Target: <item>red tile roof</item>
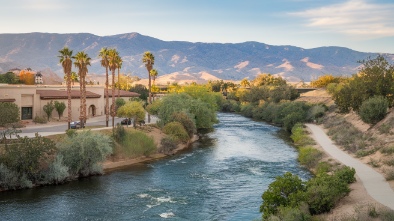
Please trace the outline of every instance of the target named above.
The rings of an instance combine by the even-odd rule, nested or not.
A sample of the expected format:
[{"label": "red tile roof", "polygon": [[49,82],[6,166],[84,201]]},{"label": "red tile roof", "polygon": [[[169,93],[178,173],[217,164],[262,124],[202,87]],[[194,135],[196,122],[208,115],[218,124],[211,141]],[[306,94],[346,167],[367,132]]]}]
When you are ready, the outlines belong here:
[{"label": "red tile roof", "polygon": [[[133,92],[126,91],[124,90],[120,90],[120,97],[139,97],[140,95],[140,94]],[[114,93],[115,98],[118,94],[118,89],[115,89],[114,92]],[[112,97],[112,89],[109,89],[108,94],[109,92],[109,97]]]},{"label": "red tile roof", "polygon": [[12,98],[8,99],[0,99],[0,102],[15,102],[16,100]]},{"label": "red tile roof", "polygon": [[[46,100],[51,99],[68,99],[67,92],[68,91],[54,90],[37,90],[36,93],[40,95],[40,99]],[[71,93],[72,100],[73,99],[80,99],[81,96],[80,91],[76,90],[72,90]],[[101,96],[101,95],[88,91],[86,91],[86,98],[100,98]]]}]

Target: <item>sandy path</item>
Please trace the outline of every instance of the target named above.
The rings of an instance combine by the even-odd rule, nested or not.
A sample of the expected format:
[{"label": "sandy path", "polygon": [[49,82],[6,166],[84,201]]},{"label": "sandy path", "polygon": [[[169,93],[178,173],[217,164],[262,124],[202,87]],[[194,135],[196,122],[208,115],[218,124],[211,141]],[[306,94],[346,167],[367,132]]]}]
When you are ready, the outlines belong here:
[{"label": "sandy path", "polygon": [[356,174],[362,182],[369,195],[373,198],[378,202],[394,210],[394,191],[390,187],[388,183],[382,175],[363,163],[347,154],[335,145],[334,145],[332,140],[327,136],[322,128],[316,125],[310,124],[305,124],[311,131],[313,137],[318,144],[330,155],[345,165],[352,167],[356,170]]}]

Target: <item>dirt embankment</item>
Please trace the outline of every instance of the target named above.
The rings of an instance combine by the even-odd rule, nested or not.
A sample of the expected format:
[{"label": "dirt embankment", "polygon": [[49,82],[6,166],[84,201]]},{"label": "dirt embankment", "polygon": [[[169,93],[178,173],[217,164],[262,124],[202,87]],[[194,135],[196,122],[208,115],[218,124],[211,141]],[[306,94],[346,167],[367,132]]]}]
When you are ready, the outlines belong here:
[{"label": "dirt embankment", "polygon": [[[381,220],[378,218],[372,218],[368,216],[368,213],[371,208],[375,208],[378,210],[386,210],[387,208],[373,199],[371,196],[369,196],[361,181],[357,178],[356,182],[350,185],[350,189],[352,190],[349,195],[342,199],[341,199],[336,208],[333,209],[330,213],[319,216],[325,220],[346,220],[346,218],[355,217],[363,218],[363,216],[367,218],[367,220]],[[382,128],[388,125],[392,125],[394,121],[394,112],[390,110],[390,112],[384,120],[373,126],[365,123],[360,119],[356,113],[340,114],[330,113],[334,115],[339,115],[342,117],[365,135],[374,140],[381,145],[388,146],[394,146],[394,131],[391,127],[382,132]],[[312,103],[323,103],[329,107],[335,104],[330,95],[323,89],[320,89],[308,92],[300,96],[297,100]],[[384,176],[385,174],[386,167],[381,163],[384,158],[380,151],[372,151],[372,154],[358,158],[359,160],[367,165],[373,165],[373,169],[380,173]],[[336,160],[331,158],[332,157],[325,153],[324,156],[323,161],[328,161],[335,164],[339,164]],[[366,150],[374,150],[376,146],[367,146]],[[394,189],[394,180],[389,181],[390,186]],[[316,148],[323,151],[322,147],[315,145]],[[357,158],[356,154],[352,154],[353,158]]]}]

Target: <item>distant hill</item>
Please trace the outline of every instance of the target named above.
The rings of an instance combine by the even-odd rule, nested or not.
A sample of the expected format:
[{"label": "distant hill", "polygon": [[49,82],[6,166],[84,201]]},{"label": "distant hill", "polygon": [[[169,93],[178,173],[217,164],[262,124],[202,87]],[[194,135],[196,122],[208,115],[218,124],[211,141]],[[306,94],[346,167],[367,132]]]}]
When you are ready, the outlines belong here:
[{"label": "distant hill", "polygon": [[[151,51],[155,56],[155,67],[158,71],[160,76],[173,74],[167,78],[171,80],[184,80],[189,77],[197,80],[201,77],[208,79],[240,80],[246,77],[251,78],[262,72],[280,75],[290,81],[308,81],[321,75],[329,73],[336,75],[350,75],[356,73],[360,64],[356,62],[370,57],[374,58],[378,54],[358,52],[344,47],[323,47],[311,49],[307,49],[291,46],[274,46],[256,42],[248,42],[232,44],[208,43],[196,43],[176,41],[165,41],[135,33],[123,34],[103,37],[85,33],[71,34],[30,33],[26,34],[0,34],[0,72],[5,72],[12,68],[31,68],[39,71],[49,68],[62,78],[63,73],[62,68],[59,64],[58,51],[66,45],[75,52],[85,50],[92,59],[92,65],[89,69],[89,73],[93,75],[100,75],[106,72],[100,65],[98,53],[102,47],[116,48],[122,57],[123,65],[121,72],[128,73],[141,78],[146,78],[147,72],[141,61],[142,55],[145,51]],[[394,55],[388,55],[390,59],[394,59]]]}]

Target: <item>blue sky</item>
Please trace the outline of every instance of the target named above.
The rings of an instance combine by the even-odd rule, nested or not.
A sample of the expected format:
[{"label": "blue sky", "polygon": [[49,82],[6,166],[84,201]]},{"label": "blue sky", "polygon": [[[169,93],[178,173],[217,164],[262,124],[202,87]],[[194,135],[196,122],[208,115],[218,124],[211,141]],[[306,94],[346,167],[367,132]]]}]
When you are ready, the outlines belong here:
[{"label": "blue sky", "polygon": [[256,41],[272,45],[292,45],[307,48],[312,48],[324,46],[341,46],[364,52],[373,52],[394,53],[394,0],[388,0],[217,0],[113,0],[109,1],[93,0],[0,0],[0,13],[3,17],[0,21],[0,33],[22,33],[37,32],[60,33],[90,33],[102,36],[134,32],[168,41],[175,40],[197,42],[235,43],[249,41]]}]

